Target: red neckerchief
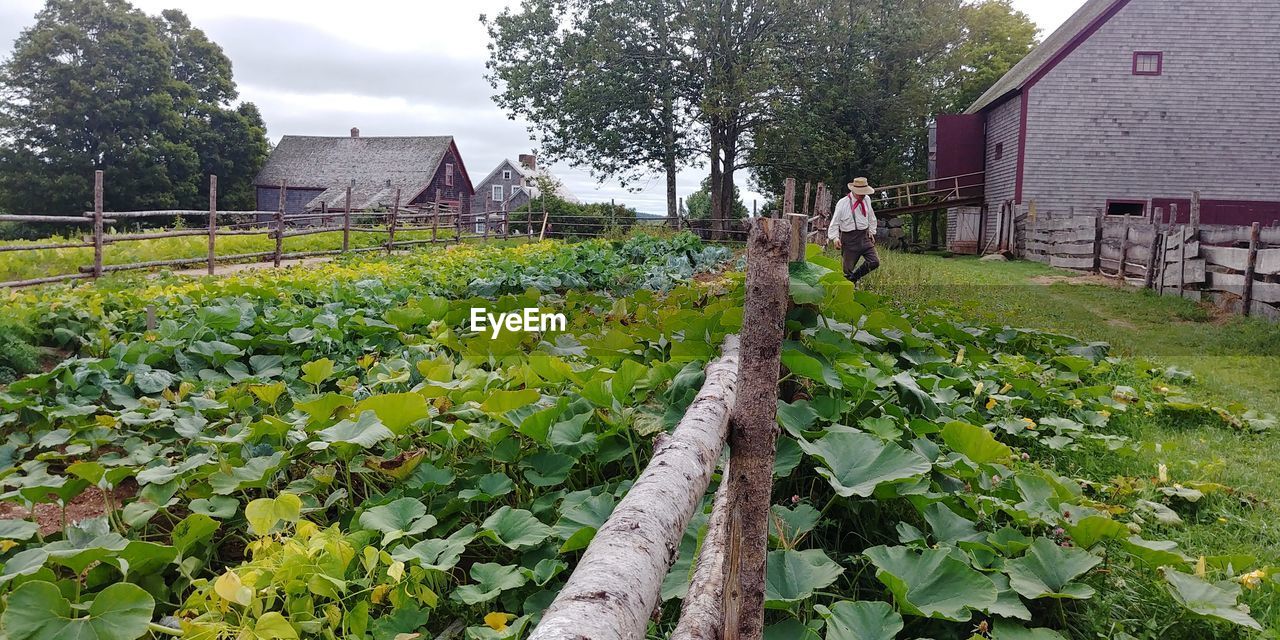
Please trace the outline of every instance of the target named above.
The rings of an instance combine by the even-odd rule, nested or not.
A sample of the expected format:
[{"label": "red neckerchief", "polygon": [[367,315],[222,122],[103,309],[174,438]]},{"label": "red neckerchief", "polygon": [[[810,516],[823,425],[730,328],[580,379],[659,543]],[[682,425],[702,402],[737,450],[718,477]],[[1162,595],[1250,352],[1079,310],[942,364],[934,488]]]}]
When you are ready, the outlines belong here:
[{"label": "red neckerchief", "polygon": [[855,198],[853,195],[850,195],[851,203],[851,214],[856,215],[857,211],[856,212],[855,207],[862,210],[862,215],[866,218],[865,202],[865,198],[860,200]]}]

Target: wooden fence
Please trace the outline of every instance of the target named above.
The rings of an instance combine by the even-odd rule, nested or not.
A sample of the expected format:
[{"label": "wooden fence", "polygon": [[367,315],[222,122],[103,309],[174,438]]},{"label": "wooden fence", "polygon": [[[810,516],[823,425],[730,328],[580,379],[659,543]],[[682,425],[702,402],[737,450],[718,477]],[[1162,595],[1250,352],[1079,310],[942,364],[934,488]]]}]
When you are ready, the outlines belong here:
[{"label": "wooden fence", "polygon": [[[1022,257],[1057,267],[1090,271],[1120,282],[1198,301],[1205,300],[1239,313],[1280,319],[1280,227],[1200,225],[1198,211],[1199,196],[1194,194],[1189,224],[1171,225],[1153,221],[1165,220],[1164,212],[1157,207],[1152,220],[1109,217],[1098,211],[1092,216],[1042,214],[1028,219]],[[1175,209],[1169,219],[1178,218]]]},{"label": "wooden fence", "polygon": [[[795,180],[788,178],[783,210],[786,219],[752,218],[747,253],[747,298],[744,304],[742,335],[727,338],[719,358],[708,365],[704,385],[671,435],[658,438],[651,461],[594,537],[575,569],[530,636],[530,640],[642,640],[660,597],[662,583],[676,559],[679,543],[696,510],[704,508],[707,490],[718,466],[721,478],[673,639],[738,638],[758,640],[762,633],[767,540],[784,320],[788,305],[788,261],[802,260],[810,216],[794,211]],[[722,462],[722,451],[728,446],[730,456]]]},{"label": "wooden fence", "polygon": [[[206,266],[207,272],[213,274],[218,263],[270,261],[277,266],[284,260],[370,251],[387,251],[422,244],[458,242],[474,238],[484,241],[513,238],[511,212],[504,206],[495,211],[461,213],[458,207],[433,203],[403,207],[398,189],[390,211],[352,211],[350,188],[340,209],[328,209],[327,202],[319,213],[285,214],[285,203],[288,185],[282,182],[277,211],[227,211],[217,209],[217,176],[210,176],[208,210],[161,210],[108,212],[103,209],[103,171],[95,172],[94,210],[80,215],[0,215],[0,222],[54,223],[89,227],[87,235],[77,242],[0,245],[0,253],[58,249],[93,248],[92,262],[71,273],[1,282],[0,287],[12,288],[98,277],[106,273],[153,268]],[[103,259],[110,245],[164,238],[206,236],[208,241],[206,256],[105,265]],[[207,221],[201,228],[147,231],[136,233],[106,233],[107,226],[158,218],[195,218]],[[217,254],[217,238],[230,236],[265,236],[275,241],[273,250],[235,254]],[[298,252],[284,252],[283,239],[325,233],[342,233],[341,248]],[[372,247],[352,248],[352,234],[384,235],[387,239]],[[539,225],[536,213],[528,214],[520,237],[532,238]],[[397,232],[431,232],[430,239],[397,239]],[[539,238],[546,234],[547,216],[543,211]]]}]

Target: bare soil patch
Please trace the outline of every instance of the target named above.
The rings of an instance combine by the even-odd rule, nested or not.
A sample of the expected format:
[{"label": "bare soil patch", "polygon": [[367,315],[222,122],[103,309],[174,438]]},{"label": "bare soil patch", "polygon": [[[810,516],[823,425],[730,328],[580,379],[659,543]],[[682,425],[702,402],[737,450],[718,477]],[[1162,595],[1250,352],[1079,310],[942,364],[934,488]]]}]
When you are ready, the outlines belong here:
[{"label": "bare soil patch", "polygon": [[[102,516],[107,512],[106,494],[98,487],[88,487],[67,504],[65,511],[56,503],[39,503],[34,506],[34,518],[39,526],[40,535],[45,536],[60,532],[68,524],[73,524],[86,519]],[[15,503],[7,502],[0,502],[0,519],[29,519],[32,515],[32,511]],[[117,506],[137,493],[137,486],[130,482],[112,490],[113,503]]]}]

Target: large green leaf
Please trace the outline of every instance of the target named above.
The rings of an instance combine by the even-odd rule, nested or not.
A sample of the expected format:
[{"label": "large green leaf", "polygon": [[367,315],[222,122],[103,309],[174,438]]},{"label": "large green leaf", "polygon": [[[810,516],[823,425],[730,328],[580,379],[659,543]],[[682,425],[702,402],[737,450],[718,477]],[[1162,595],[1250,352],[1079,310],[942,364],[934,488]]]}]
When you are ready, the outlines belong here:
[{"label": "large green leaf", "polygon": [[1168,567],[1161,568],[1168,585],[1169,591],[1178,603],[1197,616],[1230,622],[1260,631],[1263,627],[1247,613],[1237,606],[1237,600],[1240,593],[1240,587],[1233,583],[1225,583],[1221,586],[1212,584],[1193,575],[1184,573]]},{"label": "large green leaf", "polygon": [[826,621],[827,625],[824,640],[894,640],[904,626],[903,619],[889,603],[874,601],[840,601],[827,608],[819,605],[814,608]]},{"label": "large green leaf", "polygon": [[376,530],[384,534],[381,543],[384,547],[405,536],[416,536],[432,528],[437,522],[435,517],[427,513],[427,507],[418,499],[405,497],[389,503],[371,508],[360,515],[359,522],[361,527]]},{"label": "large green leaf", "polygon": [[930,471],[931,465],[928,460],[919,454],[867,434],[845,431],[829,432],[813,444],[801,439],[798,443],[806,453],[821,460],[825,466],[817,469],[818,473],[826,477],[838,494],[844,497],[869,497],[880,484],[922,476]]},{"label": "large green leaf", "polygon": [[332,426],[317,433],[321,440],[328,443],[352,445],[363,448],[370,447],[377,443],[394,437],[394,433],[381,423],[374,411],[370,410],[359,414],[358,419],[354,421],[349,419],[341,421]]},{"label": "large green leaf", "polygon": [[878,546],[866,550],[865,554],[876,567],[876,575],[892,592],[900,609],[910,614],[961,622],[968,621],[972,615],[971,609],[984,610],[997,602],[997,589],[991,580],[954,557],[946,549],[931,549],[917,550],[900,546],[892,547]]},{"label": "large green leaf", "polygon": [[245,508],[245,516],[251,532],[261,536],[267,535],[281,521],[290,523],[297,522],[301,513],[302,502],[299,496],[289,493],[284,493],[275,498],[262,498],[251,501]]},{"label": "large green leaf", "polygon": [[475,525],[467,525],[447,538],[425,540],[407,548],[402,546],[393,553],[394,559],[403,561],[417,560],[422,567],[446,572],[456,566],[467,544],[474,539],[477,529]]},{"label": "large green leaf", "polygon": [[536,545],[545,540],[551,533],[551,527],[541,522],[529,511],[522,509],[514,509],[505,505],[487,518],[482,524],[482,534],[511,549],[519,549]]},{"label": "large green leaf", "polygon": [[539,391],[531,389],[513,391],[503,390],[494,391],[481,405],[482,410],[492,415],[501,415],[537,401],[540,397]]},{"label": "large green leaf", "polygon": [[1047,538],[1036,538],[1023,557],[1010,560],[1005,564],[1010,580],[1010,586],[1025,598],[1034,599],[1045,597],[1075,599],[1088,599],[1096,592],[1091,586],[1071,582],[1101,563],[1101,558],[1083,549],[1063,547]]},{"label": "large green leaf", "polygon": [[22,584],[9,595],[6,611],[0,620],[9,640],[75,639],[80,640],[133,640],[146,634],[155,604],[153,597],[141,588],[131,583],[114,583],[99,592],[87,609],[87,615],[81,616],[53,583],[43,581],[33,581]]},{"label": "large green leaf", "polygon": [[1013,452],[1011,448],[997,441],[989,430],[959,421],[953,421],[944,426],[941,434],[944,441],[951,449],[966,456],[971,460],[978,463],[986,463],[1003,462],[1012,458]]},{"label": "large green leaf", "polygon": [[550,487],[560,485],[569,475],[576,461],[573,457],[557,453],[541,452],[529,456],[521,460],[520,465],[524,472],[524,477],[533,487]]},{"label": "large green leaf", "polygon": [[492,600],[500,595],[504,591],[521,587],[527,582],[527,578],[518,566],[512,565],[501,565],[494,563],[478,563],[473,565],[470,570],[470,576],[475,583],[463,585],[455,590],[452,597],[468,605],[475,605]]},{"label": "large green leaf", "polygon": [[844,570],[819,549],[810,549],[805,551],[785,550],[768,552],[765,581],[765,598],[767,603],[776,606],[809,598],[816,591],[832,584]]},{"label": "large green leaf", "polygon": [[353,415],[360,415],[365,411],[373,411],[381,423],[394,434],[401,435],[412,424],[429,416],[429,410],[425,397],[417,393],[392,393],[372,396],[361,401],[352,408]]}]

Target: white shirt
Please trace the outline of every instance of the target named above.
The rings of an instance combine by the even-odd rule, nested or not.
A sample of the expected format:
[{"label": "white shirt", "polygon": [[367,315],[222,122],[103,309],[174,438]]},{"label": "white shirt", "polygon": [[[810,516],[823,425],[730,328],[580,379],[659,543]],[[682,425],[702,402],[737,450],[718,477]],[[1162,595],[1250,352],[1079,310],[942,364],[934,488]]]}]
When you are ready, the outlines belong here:
[{"label": "white shirt", "polygon": [[879,225],[869,196],[864,196],[861,201],[856,207],[856,216],[853,201],[854,196],[850,195],[838,201],[828,230],[829,239],[838,239],[840,233],[861,230],[868,230],[869,234],[874,236]]}]

